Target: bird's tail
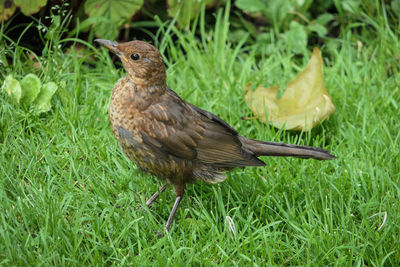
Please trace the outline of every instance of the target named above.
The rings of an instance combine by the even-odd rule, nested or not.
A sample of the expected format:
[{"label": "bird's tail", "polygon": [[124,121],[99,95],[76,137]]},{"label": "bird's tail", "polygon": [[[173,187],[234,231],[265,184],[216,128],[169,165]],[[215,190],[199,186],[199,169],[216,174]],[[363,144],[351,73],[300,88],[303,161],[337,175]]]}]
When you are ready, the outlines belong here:
[{"label": "bird's tail", "polygon": [[326,150],[319,148],[308,146],[295,145],[282,143],[271,142],[254,140],[245,138],[243,138],[242,143],[245,149],[252,151],[256,156],[283,156],[303,158],[311,158],[319,160],[324,160],[335,159],[336,157]]}]

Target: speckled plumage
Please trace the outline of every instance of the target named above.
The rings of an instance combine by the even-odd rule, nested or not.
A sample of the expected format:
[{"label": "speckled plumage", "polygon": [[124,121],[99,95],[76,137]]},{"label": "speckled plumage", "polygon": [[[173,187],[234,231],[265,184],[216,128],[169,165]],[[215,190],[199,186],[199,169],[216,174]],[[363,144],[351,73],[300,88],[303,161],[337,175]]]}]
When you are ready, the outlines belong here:
[{"label": "speckled plumage", "polygon": [[[153,45],[140,41],[134,41],[121,44],[105,40],[96,40],[119,56],[128,74],[117,82],[114,86],[109,109],[109,114],[112,130],[126,156],[142,169],[167,182],[175,187],[177,198],[166,226],[168,231],[177,207],[184,193],[186,184],[200,179],[210,183],[222,182],[225,178],[225,173],[235,167],[256,166],[264,166],[264,162],[256,158],[261,155],[290,156],[305,158],[326,159],[335,158],[328,151],[317,148],[252,140],[239,135],[236,130],[215,115],[186,102],[166,86],[166,76],[165,67],[160,53]],[[157,192],[146,204],[150,205],[158,196]]]}]

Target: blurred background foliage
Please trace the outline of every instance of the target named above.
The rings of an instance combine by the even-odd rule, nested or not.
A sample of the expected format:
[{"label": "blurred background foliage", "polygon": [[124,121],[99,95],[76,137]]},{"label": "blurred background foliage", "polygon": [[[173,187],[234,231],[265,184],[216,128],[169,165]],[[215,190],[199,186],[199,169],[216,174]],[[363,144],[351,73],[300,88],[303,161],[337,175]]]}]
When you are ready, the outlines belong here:
[{"label": "blurred background foliage", "polygon": [[[226,0],[116,0],[112,1],[104,0],[67,1],[53,0],[0,0],[0,16],[4,34],[14,40],[18,39],[19,44],[41,54],[40,48],[46,41],[60,35],[61,28],[63,37],[76,37],[90,41],[96,37],[100,38],[124,41],[135,39],[156,39],[155,33],[162,22],[172,18],[176,19],[176,24],[181,30],[190,29],[201,9],[206,8],[206,24],[211,31],[215,22],[215,10],[228,4]],[[271,53],[275,45],[284,46],[291,52],[295,54],[302,54],[311,45],[321,45],[326,39],[339,37],[342,32],[346,32],[350,29],[361,36],[365,36],[364,31],[373,32],[370,20],[374,18],[386,18],[385,22],[376,22],[380,24],[387,24],[395,31],[399,29],[400,0],[385,1],[365,0],[237,0],[231,2],[229,42],[239,42],[245,38],[246,43],[260,45],[260,53]],[[26,30],[28,24],[39,25]],[[385,14],[381,15],[383,9]]]}]

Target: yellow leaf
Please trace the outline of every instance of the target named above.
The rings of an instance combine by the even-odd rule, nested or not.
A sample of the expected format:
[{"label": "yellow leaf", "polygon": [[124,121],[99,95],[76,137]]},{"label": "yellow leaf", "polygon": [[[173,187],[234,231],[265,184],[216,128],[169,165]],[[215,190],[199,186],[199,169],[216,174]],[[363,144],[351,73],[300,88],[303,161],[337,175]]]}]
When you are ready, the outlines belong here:
[{"label": "yellow leaf", "polygon": [[[276,86],[265,88],[259,86],[253,92],[250,84],[246,86],[245,95],[245,101],[252,110],[262,121],[267,122],[277,128],[282,128],[286,130],[301,130],[308,131],[333,114],[335,110],[331,97],[326,89],[324,85],[322,69],[323,63],[320,50],[318,48],[314,48],[312,56],[307,65],[288,85],[283,96],[278,100],[276,95],[280,87]],[[268,116],[268,121],[265,117]]]}]

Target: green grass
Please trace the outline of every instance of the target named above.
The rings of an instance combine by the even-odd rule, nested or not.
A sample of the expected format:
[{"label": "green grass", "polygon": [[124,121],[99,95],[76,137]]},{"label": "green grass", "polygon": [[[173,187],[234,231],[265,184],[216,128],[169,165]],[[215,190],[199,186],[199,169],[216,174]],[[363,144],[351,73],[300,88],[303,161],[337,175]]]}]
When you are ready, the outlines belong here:
[{"label": "green grass", "polygon": [[[251,46],[229,45],[227,17],[220,13],[215,30],[196,39],[191,32],[181,33],[173,27],[159,30],[163,38],[159,45],[168,58],[168,85],[189,102],[215,113],[231,124],[243,135],[259,139],[320,146],[332,151],[339,159],[325,162],[287,158],[262,158],[268,165],[264,168],[246,168],[233,171],[224,183],[216,185],[200,183],[189,185],[169,234],[159,240],[153,232],[164,227],[174,200],[173,190],[168,189],[150,209],[138,209],[162,183],[141,172],[122,153],[111,132],[107,116],[107,108],[113,85],[125,72],[121,69],[115,69],[107,52],[77,39],[69,39],[89,47],[83,58],[76,53],[62,53],[55,43],[43,57],[38,58],[42,64],[42,70],[38,70],[25,63],[25,50],[17,45],[14,50],[3,45],[1,59],[7,54],[13,58],[13,63],[0,70],[1,78],[10,73],[19,78],[30,72],[37,72],[43,81],[56,81],[61,87],[54,98],[52,111],[39,117],[11,103],[5,93],[1,92],[0,123],[0,265],[23,266],[43,265],[108,266],[201,266],[205,265],[270,266],[276,265],[395,266],[400,265],[400,162],[399,102],[400,98],[399,35],[391,31],[384,22],[374,23],[365,18],[365,25],[374,29],[360,35],[352,35],[350,27],[340,38],[326,41],[321,49],[325,60],[325,82],[337,109],[331,118],[313,131],[299,134],[277,130],[256,120],[244,121],[240,117],[252,115],[243,98],[243,86],[250,81],[257,81],[266,85],[286,85],[306,63],[310,54],[299,62],[283,47],[274,47],[274,52],[256,63]],[[235,231],[231,230],[228,217],[232,219]],[[362,49],[358,50],[357,39],[363,43]],[[173,44],[172,35],[178,40]]]}]

